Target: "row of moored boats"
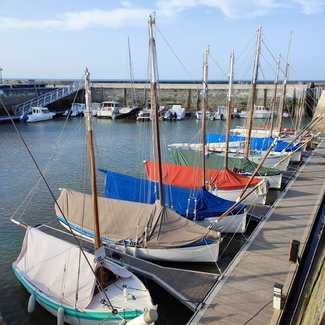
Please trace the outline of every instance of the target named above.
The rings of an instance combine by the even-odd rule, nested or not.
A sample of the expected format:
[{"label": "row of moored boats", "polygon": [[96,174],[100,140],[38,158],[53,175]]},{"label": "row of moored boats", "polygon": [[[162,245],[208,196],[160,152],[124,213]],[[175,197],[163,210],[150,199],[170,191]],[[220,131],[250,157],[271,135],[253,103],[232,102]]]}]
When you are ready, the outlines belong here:
[{"label": "row of moored boats", "polygon": [[[135,117],[139,121],[147,121],[152,120],[152,111],[150,106],[140,109],[138,105],[122,106],[116,101],[105,101],[101,103],[92,103],[92,115],[101,118],[106,118],[115,119],[131,117]],[[27,114],[23,113],[20,118],[23,122],[33,122],[49,120],[53,118],[56,114],[56,112],[50,111],[47,107],[39,106],[31,107],[31,111]],[[175,104],[167,110],[165,106],[160,106],[158,111],[159,117],[165,120],[184,120],[186,113],[186,109],[179,104]],[[70,108],[63,113],[63,116],[67,116],[76,117],[84,114],[86,107],[85,103],[73,103]],[[206,111],[206,115],[207,119],[218,120],[225,120],[227,116],[227,106],[218,106],[217,111],[215,112]],[[271,113],[272,112],[263,106],[256,106],[253,117],[256,118],[269,118]],[[240,117],[244,118],[248,117],[247,112],[236,113],[238,112],[235,108],[232,117]],[[202,111],[197,111],[195,114],[196,118],[200,120],[202,119]]]}]

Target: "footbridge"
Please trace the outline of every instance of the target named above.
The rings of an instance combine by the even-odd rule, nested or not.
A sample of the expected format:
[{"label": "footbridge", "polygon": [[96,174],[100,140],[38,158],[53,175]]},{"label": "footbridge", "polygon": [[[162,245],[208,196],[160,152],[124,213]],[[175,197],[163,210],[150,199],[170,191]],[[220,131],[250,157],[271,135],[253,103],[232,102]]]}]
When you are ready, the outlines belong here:
[{"label": "footbridge", "polygon": [[84,82],[75,81],[75,82],[63,87],[55,89],[55,90],[47,92],[47,93],[27,101],[14,106],[12,108],[14,115],[29,114],[27,113],[31,112],[32,107],[39,106],[45,106],[67,96],[80,90],[84,88]]}]

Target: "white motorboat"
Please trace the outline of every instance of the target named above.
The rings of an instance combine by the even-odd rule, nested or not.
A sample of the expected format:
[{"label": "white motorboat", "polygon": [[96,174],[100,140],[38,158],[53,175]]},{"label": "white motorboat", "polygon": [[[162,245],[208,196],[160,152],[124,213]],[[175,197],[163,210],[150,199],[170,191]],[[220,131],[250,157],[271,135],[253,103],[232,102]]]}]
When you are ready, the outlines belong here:
[{"label": "white motorboat", "polygon": [[227,107],[225,106],[218,106],[218,107],[217,111],[213,114],[212,119],[215,120],[226,120],[227,114]]},{"label": "white motorboat", "polygon": [[103,101],[99,109],[97,111],[97,117],[100,118],[109,118],[114,119],[120,117],[121,117],[120,109],[122,108],[119,103],[120,102],[114,101]]},{"label": "white motorboat", "polygon": [[[199,120],[203,119],[202,118],[202,111],[197,111],[195,114],[196,118]],[[210,111],[206,111],[206,118],[209,119],[211,118],[211,113]]]},{"label": "white motorboat", "polygon": [[[151,107],[147,107],[142,110],[140,110],[137,116],[137,121],[148,121],[152,120],[152,112]],[[159,117],[162,117],[164,113],[165,109],[166,110],[165,106],[160,106],[158,112]]]},{"label": "white motorboat", "polygon": [[139,106],[135,105],[128,105],[130,106],[125,106],[119,109],[119,113],[122,115],[120,117],[122,118],[133,117],[137,116],[137,112],[138,113],[140,109]]},{"label": "white motorboat", "polygon": [[163,115],[164,120],[181,120],[185,118],[185,108],[182,107],[182,105],[175,105],[175,104]]},{"label": "white motorboat", "polygon": [[[253,118],[262,119],[270,118],[272,114],[272,112],[264,106],[262,105],[254,105]],[[239,112],[239,117],[244,118],[249,118],[249,112],[244,111],[240,113]],[[276,115],[276,111],[274,114]]]},{"label": "white motorboat", "polygon": [[67,110],[63,113],[63,116],[70,116],[72,117],[81,116],[83,115],[86,108],[85,104],[83,103],[72,103],[71,108]]},{"label": "white motorboat", "polygon": [[21,121],[28,122],[33,122],[49,120],[53,118],[56,114],[55,112],[50,112],[47,107],[43,107],[40,106],[36,107],[32,107],[32,109],[30,113],[26,114],[22,114],[22,115],[20,118]]}]

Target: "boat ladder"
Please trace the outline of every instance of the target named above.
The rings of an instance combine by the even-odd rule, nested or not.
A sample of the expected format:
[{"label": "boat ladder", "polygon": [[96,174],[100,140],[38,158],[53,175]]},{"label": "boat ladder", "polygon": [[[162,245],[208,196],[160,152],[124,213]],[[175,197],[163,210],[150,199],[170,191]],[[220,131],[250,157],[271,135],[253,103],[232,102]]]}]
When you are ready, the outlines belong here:
[{"label": "boat ladder", "polygon": [[27,114],[32,111],[32,107],[39,106],[43,107],[58,100],[67,96],[84,88],[84,82],[75,81],[75,82],[63,87],[55,89],[55,90],[47,92],[47,93],[27,101],[14,106],[12,108],[14,115],[18,115]]}]

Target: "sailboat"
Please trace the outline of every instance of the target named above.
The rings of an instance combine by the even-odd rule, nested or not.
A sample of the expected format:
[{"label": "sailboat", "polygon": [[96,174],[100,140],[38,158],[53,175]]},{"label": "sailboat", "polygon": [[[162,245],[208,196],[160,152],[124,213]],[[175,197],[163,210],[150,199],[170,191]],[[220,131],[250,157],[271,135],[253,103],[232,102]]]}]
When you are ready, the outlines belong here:
[{"label": "sailboat", "polygon": [[[150,294],[140,280],[126,269],[110,261],[105,258],[105,248],[100,241],[100,229],[98,225],[98,209],[93,146],[90,103],[89,73],[87,69],[85,75],[86,102],[87,110],[86,115],[90,165],[92,184],[92,195],[89,195],[91,202],[91,215],[95,225],[95,254],[82,249],[78,241],[78,245],[66,241],[43,232],[41,228],[27,227],[25,236],[20,255],[13,264],[13,270],[19,280],[31,295],[29,300],[28,309],[29,313],[34,310],[36,301],[57,318],[57,324],[61,325],[65,323],[74,325],[81,324],[121,324],[138,325],[152,324],[157,318],[157,312],[152,304]],[[61,202],[56,202],[55,207],[62,212]]]},{"label": "sailboat", "polygon": [[140,109],[136,102],[136,94],[134,84],[134,78],[132,64],[131,56],[130,41],[128,37],[128,52],[130,71],[130,83],[131,101],[129,105],[121,107],[118,112],[122,114],[123,115],[120,117],[125,117],[136,116]]},{"label": "sailboat", "polygon": [[[272,101],[272,111],[269,111],[271,119],[271,124],[269,127],[264,125],[255,128],[250,126],[248,130],[242,127],[238,127],[232,130],[233,134],[241,136],[251,136],[250,140],[255,142],[255,146],[250,146],[250,151],[252,155],[250,158],[254,161],[255,158],[264,151],[268,149],[266,143],[270,144],[274,139],[289,140],[289,141],[294,138],[293,129],[284,129],[282,124],[285,105],[286,89],[289,70],[289,61],[291,38],[291,36],[288,48],[288,54],[284,78],[283,81],[283,86],[280,107],[278,117],[278,126],[274,127],[274,121],[277,114],[275,110],[278,79],[278,74],[280,66],[281,55],[278,56],[275,80],[274,81],[274,93]],[[301,149],[296,150],[300,143],[297,140],[295,148],[292,144],[287,145],[285,150],[278,150],[278,144],[268,158],[268,164],[265,164],[266,167],[271,167],[277,165],[277,167],[283,171],[287,169],[289,162],[299,162],[301,159]],[[296,154],[291,154],[294,150]],[[281,164],[277,163],[281,160]],[[254,154],[254,149],[257,154]],[[291,135],[288,135],[290,131]],[[255,109],[253,116],[254,118]]]},{"label": "sailboat", "polygon": [[[201,168],[201,163],[200,159],[201,155],[201,152],[196,150],[192,150],[187,147],[186,144],[179,144],[174,147],[170,147],[171,152],[173,157],[174,163],[178,165],[187,166],[197,167]],[[249,160],[248,158],[243,156],[238,158],[238,157],[229,156],[228,169],[237,173],[247,176],[251,177],[256,170],[258,166],[258,164]],[[268,182],[270,188],[280,189],[282,181],[282,171],[276,168],[267,168],[262,166],[259,169],[255,177],[266,179]],[[220,171],[224,170],[225,155],[221,155],[217,154],[209,153],[207,159],[207,165],[209,169],[220,170]]]},{"label": "sailboat", "polygon": [[[187,169],[182,166],[173,166],[173,169],[170,164],[162,164],[158,158],[158,162],[146,162],[148,180],[112,172],[105,170],[99,170],[106,174],[105,196],[109,198],[126,200],[131,202],[154,203],[156,199],[162,199],[165,205],[187,219],[189,219],[202,226],[209,227],[213,224],[214,226],[210,228],[222,232],[246,232],[246,218],[247,214],[245,205],[241,204],[234,208],[229,215],[223,218],[220,222],[216,222],[219,217],[236,203],[216,196],[207,191],[201,179],[199,184],[192,179],[199,173],[191,171],[182,177],[176,184],[170,181],[168,176],[174,177],[179,174],[179,169]],[[215,171],[219,175],[211,175],[213,179],[212,186],[216,184],[220,185],[225,179],[221,180],[219,171]],[[156,132],[156,137],[160,136],[156,130],[158,126],[154,124],[153,128]],[[186,186],[184,181],[188,183],[194,183],[193,187]],[[162,181],[162,189],[158,190],[159,185]],[[154,166],[151,171],[149,166]],[[163,177],[159,179],[158,175]],[[158,143],[155,147],[159,147]],[[219,178],[217,183],[216,178]]]},{"label": "sailboat", "polygon": [[[102,234],[101,238],[106,244],[124,252],[143,258],[153,260],[187,262],[214,262],[218,259],[220,238],[220,233],[201,226],[179,215],[164,205],[163,195],[159,195],[159,200],[152,204],[125,201],[107,198],[98,198],[99,218]],[[92,211],[89,207],[91,203],[91,198],[83,194],[68,190],[62,190],[58,201],[63,211],[56,209],[59,220],[63,226],[72,228],[77,233],[88,238],[94,238]],[[153,122],[158,130],[158,105],[157,90],[156,55],[155,42],[152,31],[154,20],[150,15],[149,24],[149,46],[151,74],[151,98],[153,117]],[[159,147],[159,132],[156,132],[156,140]],[[162,187],[158,192],[162,193]]]},{"label": "sailboat", "polygon": [[[243,155],[253,162],[259,164],[263,159],[263,167],[272,167],[276,164],[286,156],[288,155],[287,153],[269,152],[264,160],[265,152],[251,152],[250,144],[251,140],[253,119],[255,103],[256,99],[256,88],[258,76],[259,64],[259,59],[261,51],[261,42],[262,28],[260,27],[257,33],[257,42],[253,73],[252,79],[250,108],[249,110],[247,131],[245,148],[244,148],[243,152],[232,153],[231,156],[240,158]],[[289,160],[283,160],[281,164],[276,167],[283,171],[287,170],[288,166]]]},{"label": "sailboat", "polygon": [[[245,143],[245,153],[228,153],[228,146],[226,141],[225,145],[227,148],[225,152],[212,152],[209,150],[211,143],[204,147],[198,155],[196,155],[190,152],[192,148],[186,144],[181,145],[179,144],[171,144],[174,161],[177,164],[188,165],[186,166],[202,167],[199,163],[194,161],[203,151],[210,157],[214,159],[214,156],[221,156],[220,160],[225,161],[228,159],[233,161],[227,168],[230,166],[233,171],[253,175],[252,166],[258,167],[263,160],[262,168],[272,167],[279,162],[282,157],[288,155],[285,153],[274,153],[266,155],[256,154],[250,154],[250,144],[252,119],[255,97],[256,85],[260,50],[261,34],[261,27],[258,32],[257,45],[253,77],[252,84],[251,107],[249,119],[248,134]],[[269,170],[272,176],[268,180],[270,183],[270,187],[280,188],[282,178],[281,169],[286,170],[288,164],[288,160],[276,168],[279,170],[273,172]],[[180,156],[187,155],[184,149],[189,149],[188,155],[192,155],[191,161],[184,162]],[[218,167],[214,164],[209,163],[210,168],[221,170],[223,168],[219,165]],[[257,176],[261,176],[264,174],[261,169]],[[243,162],[239,160],[243,158]],[[202,162],[203,167],[204,162]]]},{"label": "sailboat", "polygon": [[[291,41],[291,34],[289,43],[287,59],[284,77],[280,107],[278,117],[278,126],[274,127],[276,98],[278,79],[278,71],[279,73],[281,55],[278,56],[276,75],[274,83],[274,93],[272,101],[272,106],[271,125],[262,125],[257,128],[252,128],[251,133],[251,140],[255,144],[251,146],[251,150],[264,151],[268,149],[274,138],[280,139],[274,149],[275,152],[282,153],[287,152],[290,160],[283,158],[286,163],[291,162],[301,162],[302,150],[305,146],[302,137],[296,135],[295,129],[283,128],[283,121],[285,105],[286,90],[289,71],[289,65]],[[234,134],[246,136],[246,132],[245,128],[238,128],[232,130]],[[301,114],[297,113],[296,118]],[[296,122],[296,130],[298,125]],[[308,139],[304,140],[308,142]],[[278,162],[276,166],[279,166]]]},{"label": "sailboat", "polygon": [[[231,171],[228,167],[229,135],[231,115],[232,84],[233,82],[233,66],[234,54],[232,52],[230,66],[230,75],[228,97],[228,102],[226,114],[227,125],[226,132],[226,140],[223,144],[222,149],[225,153],[223,168],[215,168],[208,163],[208,159],[212,151],[209,141],[207,141],[206,127],[206,123],[204,119],[202,121],[202,143],[193,145],[194,144],[172,144],[168,146],[172,149],[173,156],[175,161],[174,151],[183,150],[180,148],[196,151],[195,163],[182,163],[179,158],[175,163],[181,166],[169,165],[166,169],[166,179],[174,184],[187,184],[183,180],[186,178],[191,182],[183,187],[195,188],[197,185],[198,168],[202,168],[203,175],[200,179],[202,185],[208,185],[212,193],[228,200],[236,201],[243,194],[241,190],[246,189],[246,184],[250,182],[249,192],[257,185],[258,191],[254,190],[244,203],[252,203],[265,204],[268,188],[268,184],[257,178],[251,179],[238,173]],[[207,57],[204,58],[203,101],[203,106],[202,111],[205,111],[205,106],[207,90]],[[152,174],[151,170],[148,174]]]},{"label": "sailboat", "polygon": [[[164,204],[181,216],[192,221],[201,226],[208,227],[218,219],[222,214],[233,206],[234,202],[217,196],[211,193],[200,185],[200,184],[194,188],[187,187],[183,184],[177,186],[167,182],[165,177],[166,165],[163,163],[163,193]],[[154,177],[149,177],[150,180],[148,180],[101,169],[99,170],[105,174],[105,197],[113,199],[121,199],[132,202],[153,203],[159,198],[158,183]],[[242,221],[245,220],[247,215],[246,209],[246,205],[240,204],[218,223],[215,223],[212,229],[224,233],[242,233],[246,231],[246,223]],[[157,167],[156,163],[152,164]]]}]

